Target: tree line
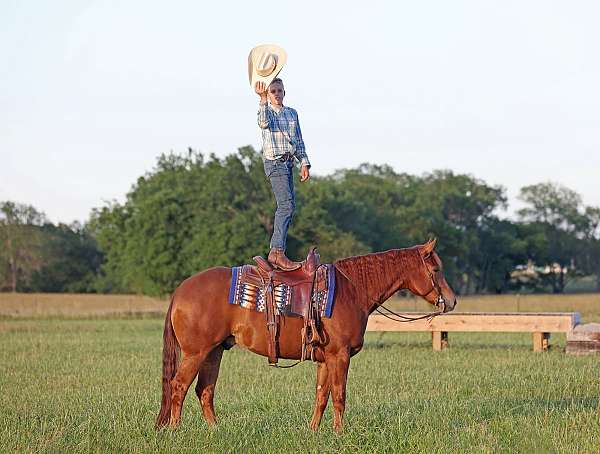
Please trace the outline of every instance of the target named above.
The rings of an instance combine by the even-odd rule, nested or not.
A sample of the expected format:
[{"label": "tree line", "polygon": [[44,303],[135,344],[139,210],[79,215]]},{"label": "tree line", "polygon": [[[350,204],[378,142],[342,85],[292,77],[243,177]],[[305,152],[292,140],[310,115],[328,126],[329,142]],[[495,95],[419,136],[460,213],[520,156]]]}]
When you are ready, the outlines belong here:
[{"label": "tree line", "polygon": [[[499,293],[513,291],[542,291],[563,292],[573,276],[596,275],[600,291],[600,208],[585,206],[577,192],[553,183],[542,183],[522,188],[519,196],[524,206],[513,221],[500,217],[507,206],[506,190],[471,176],[440,170],[419,176],[396,172],[390,166],[365,164],[356,168],[339,170],[331,175],[311,178],[310,184],[296,184],[297,209],[288,238],[288,255],[300,260],[311,246],[318,246],[323,261],[422,243],[430,237],[438,237],[438,251],[443,259],[448,280],[459,293]],[[250,262],[253,255],[267,254],[274,213],[274,199],[264,174],[261,156],[250,146],[221,159],[190,150],[185,154],[161,154],[154,169],[139,178],[122,203],[113,202],[93,210],[86,224],[52,224],[33,207],[8,201],[0,203],[0,289],[7,291],[76,292],[129,292],[166,296],[187,276],[214,265],[230,266]]]}]

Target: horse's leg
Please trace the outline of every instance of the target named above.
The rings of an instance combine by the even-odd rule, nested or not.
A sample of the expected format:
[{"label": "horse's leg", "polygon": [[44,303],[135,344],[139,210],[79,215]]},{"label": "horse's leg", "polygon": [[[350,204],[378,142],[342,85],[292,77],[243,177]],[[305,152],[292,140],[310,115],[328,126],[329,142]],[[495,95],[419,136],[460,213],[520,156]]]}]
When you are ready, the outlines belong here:
[{"label": "horse's leg", "polygon": [[313,430],[317,430],[320,424],[321,419],[327,405],[330,393],[330,384],[328,378],[328,372],[326,364],[323,361],[317,364],[316,396],[315,399],[315,406],[312,418],[309,427]]},{"label": "horse's leg", "polygon": [[186,355],[181,362],[174,378],[171,382],[171,415],[169,423],[171,427],[175,427],[179,425],[181,417],[182,406],[187,392],[200,367],[201,363],[205,360],[208,352],[203,351],[190,355]]},{"label": "horse's leg", "polygon": [[204,417],[208,424],[212,426],[216,424],[216,417],[213,404],[216,382],[218,377],[221,360],[224,348],[220,345],[213,349],[199,368],[197,384],[195,390],[199,400]]},{"label": "horse's leg", "polygon": [[350,360],[350,356],[348,351],[340,351],[336,354],[325,358],[327,367],[334,409],[334,418],[333,425],[334,431],[339,433],[342,431],[343,417],[345,409],[347,376]]}]

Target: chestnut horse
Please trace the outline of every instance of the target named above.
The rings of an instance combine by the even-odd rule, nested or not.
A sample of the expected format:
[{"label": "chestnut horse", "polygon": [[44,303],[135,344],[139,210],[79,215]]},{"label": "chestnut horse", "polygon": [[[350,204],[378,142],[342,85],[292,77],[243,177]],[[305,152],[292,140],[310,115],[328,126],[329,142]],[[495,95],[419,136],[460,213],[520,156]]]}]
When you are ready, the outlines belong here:
[{"label": "chestnut horse", "polygon": [[[351,357],[362,349],[368,316],[383,302],[400,289],[407,289],[438,307],[440,312],[452,311],[456,303],[455,294],[444,278],[441,261],[434,250],[435,239],[425,244],[343,259],[335,262],[336,286],[331,318],[322,318],[321,326],[325,341],[316,351],[317,371],[315,405],[310,427],[316,431],[331,394],[334,410],[334,431],[341,431],[345,407],[347,374]],[[162,394],[162,403],[156,423],[158,427],[169,425],[175,428],[180,422],[182,407],[188,389],[197,375],[196,391],[204,417],[210,426],[216,423],[213,400],[223,351],[237,344],[257,354],[267,356],[267,330],[265,314],[227,303],[232,275],[231,268],[215,267],[199,273],[187,279],[175,290],[166,316],[164,330]],[[300,331],[303,325],[303,318],[289,317],[281,325],[279,336],[279,357],[287,359],[299,359],[301,355]],[[178,365],[179,351],[183,351],[183,358]]]}]

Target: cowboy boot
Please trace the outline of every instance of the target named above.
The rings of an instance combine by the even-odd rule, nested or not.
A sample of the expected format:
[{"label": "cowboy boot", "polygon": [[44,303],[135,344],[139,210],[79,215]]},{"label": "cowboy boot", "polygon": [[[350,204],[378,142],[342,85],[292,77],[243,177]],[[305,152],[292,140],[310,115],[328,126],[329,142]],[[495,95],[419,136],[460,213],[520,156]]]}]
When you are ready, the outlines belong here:
[{"label": "cowboy boot", "polygon": [[275,267],[280,269],[284,271],[290,271],[295,270],[301,267],[303,265],[299,262],[295,262],[286,257],[284,250],[279,248],[272,248],[268,256],[268,261]]}]

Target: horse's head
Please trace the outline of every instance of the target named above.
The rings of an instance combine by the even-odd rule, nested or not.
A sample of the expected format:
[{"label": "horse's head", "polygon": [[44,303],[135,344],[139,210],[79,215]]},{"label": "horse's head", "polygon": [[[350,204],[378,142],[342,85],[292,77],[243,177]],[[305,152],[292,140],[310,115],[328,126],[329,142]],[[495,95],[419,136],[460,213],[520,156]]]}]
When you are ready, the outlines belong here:
[{"label": "horse's head", "polygon": [[437,241],[433,239],[422,245],[417,246],[420,262],[409,289],[417,295],[422,296],[425,300],[434,305],[443,312],[448,312],[453,310],[457,302],[455,293],[447,282],[444,276],[442,262],[434,249]]}]

